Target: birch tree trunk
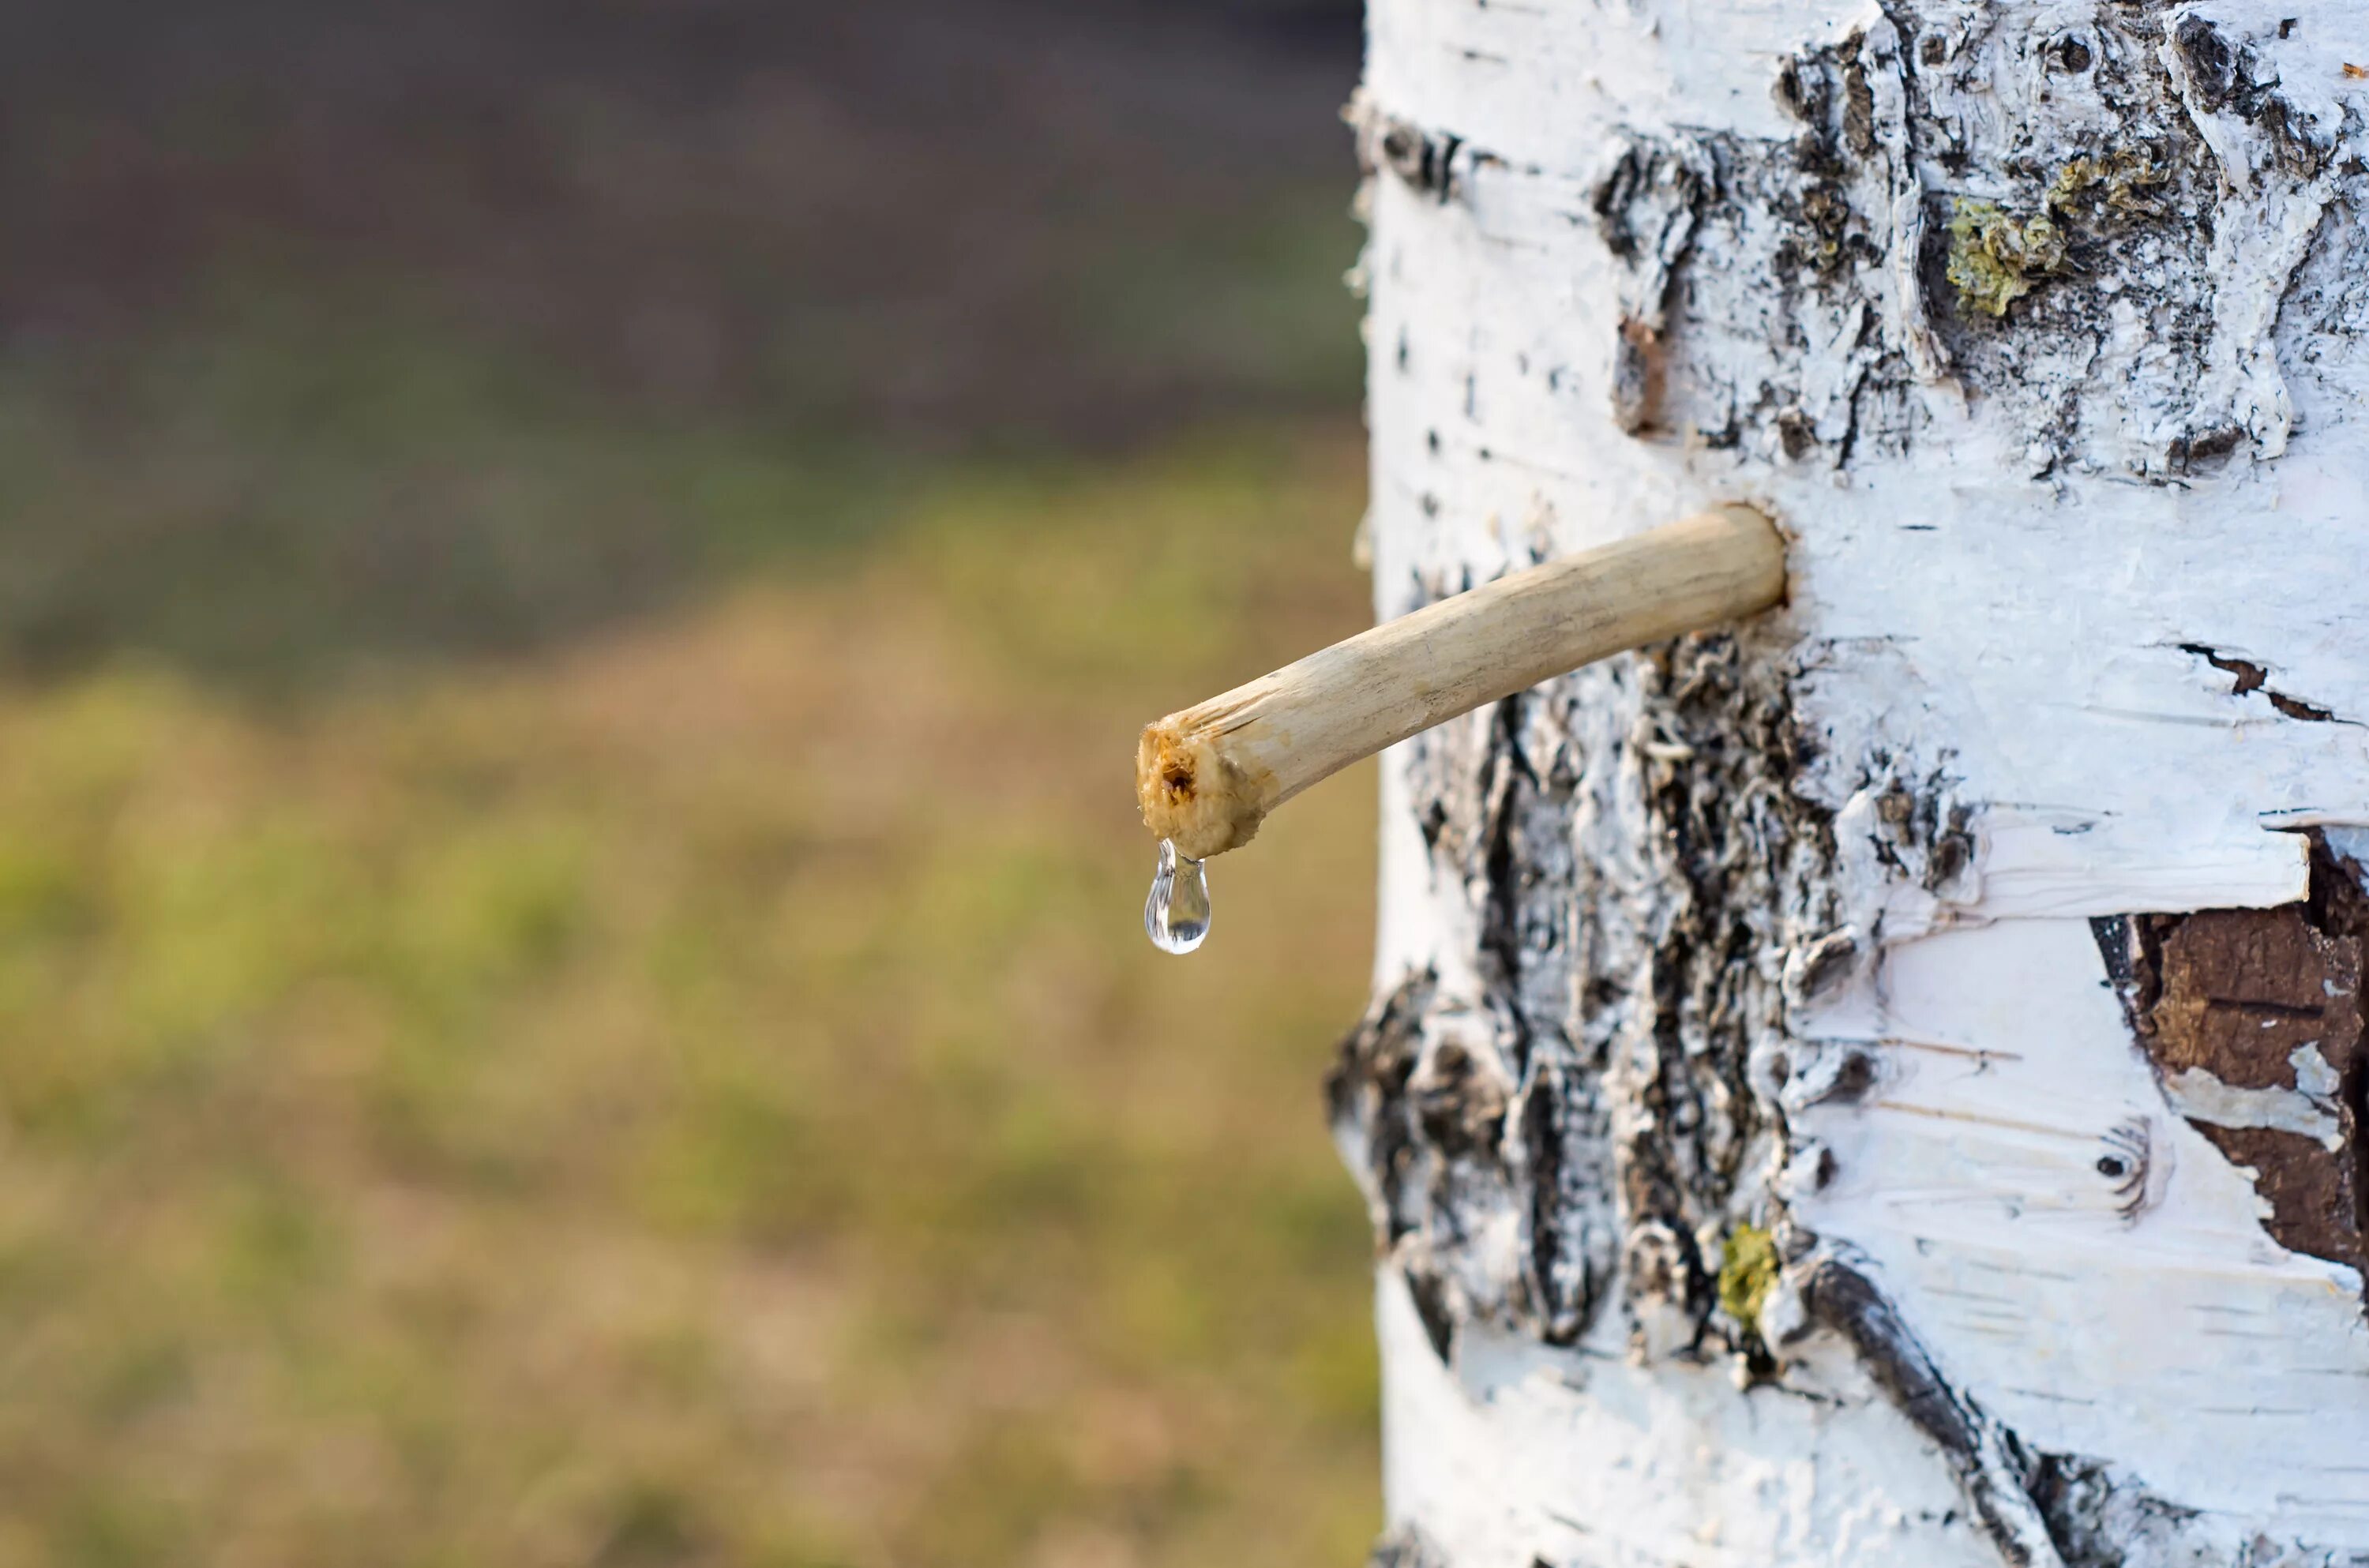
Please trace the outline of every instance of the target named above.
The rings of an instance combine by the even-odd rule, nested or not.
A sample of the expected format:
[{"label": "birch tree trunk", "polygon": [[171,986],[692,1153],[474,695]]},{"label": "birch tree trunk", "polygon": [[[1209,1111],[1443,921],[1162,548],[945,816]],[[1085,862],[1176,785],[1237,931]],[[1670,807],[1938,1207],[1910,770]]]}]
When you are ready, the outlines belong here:
[{"label": "birch tree trunk", "polygon": [[2369,1333],[2363,1308],[2363,863],[2369,853],[2369,246],[2363,244],[2369,10],[2329,0],[1372,0],[1368,76],[1353,113],[1368,166],[1376,608],[1390,616],[1512,569],[1730,499],[1760,505],[1793,539],[1791,605],[1743,635],[1696,637],[1596,667],[1426,734],[1387,757],[1378,1001],[1346,1042],[1330,1090],[1339,1137],[1377,1221],[1389,1526],[1377,1562],[1468,1567],[2369,1563]]}]

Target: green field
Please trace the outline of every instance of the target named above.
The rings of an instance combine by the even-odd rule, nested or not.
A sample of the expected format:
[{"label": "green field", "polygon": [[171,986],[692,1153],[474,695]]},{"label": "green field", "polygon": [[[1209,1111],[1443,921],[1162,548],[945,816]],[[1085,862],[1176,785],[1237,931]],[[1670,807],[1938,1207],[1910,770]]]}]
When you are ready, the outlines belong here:
[{"label": "green field", "polygon": [[[161,415],[126,446],[62,422],[49,391],[0,401],[17,666],[0,704],[0,1565],[766,1564],[777,1568],[1252,1568],[1356,1561],[1377,1524],[1365,1219],[1322,1129],[1314,1082],[1366,991],[1371,881],[1371,773],[1334,780],[1215,872],[1216,933],[1189,961],[1158,956],[1138,925],[1152,857],[1129,796],[1134,727],[1362,622],[1364,588],[1347,555],[1363,488],[1354,430],[1216,434],[1121,461],[955,462],[886,476],[818,472],[697,429],[626,442],[577,418],[521,414],[499,377],[404,376],[396,340],[365,377],[284,385],[289,356],[200,365],[205,428],[177,445]],[[647,568],[536,542],[645,538],[647,498],[672,495],[685,547]],[[380,505],[452,524],[448,533],[330,528]],[[744,548],[742,520],[786,520],[799,549]],[[227,555],[207,549],[206,506],[257,531]],[[230,450],[273,479],[262,500],[212,459]],[[466,601],[469,590],[516,594],[549,624]],[[453,649],[444,622],[519,635]],[[236,422],[302,434],[275,452]],[[398,535],[432,558],[370,554]]]}]

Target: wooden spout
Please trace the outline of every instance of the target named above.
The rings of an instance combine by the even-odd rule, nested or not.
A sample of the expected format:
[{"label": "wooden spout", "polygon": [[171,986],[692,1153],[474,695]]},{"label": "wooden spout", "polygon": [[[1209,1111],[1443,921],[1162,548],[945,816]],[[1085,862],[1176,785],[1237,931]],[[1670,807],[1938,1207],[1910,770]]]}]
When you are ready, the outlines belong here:
[{"label": "wooden spout", "polygon": [[1143,818],[1150,830],[1192,859],[1205,859],[1249,842],[1268,812],[1346,765],[1463,713],[1620,651],[1746,616],[1779,603],[1785,592],[1784,544],[1771,522],[1751,507],[1729,504],[1619,542],[1506,577],[1365,632],[1143,729],[1139,749],[1137,787]]}]

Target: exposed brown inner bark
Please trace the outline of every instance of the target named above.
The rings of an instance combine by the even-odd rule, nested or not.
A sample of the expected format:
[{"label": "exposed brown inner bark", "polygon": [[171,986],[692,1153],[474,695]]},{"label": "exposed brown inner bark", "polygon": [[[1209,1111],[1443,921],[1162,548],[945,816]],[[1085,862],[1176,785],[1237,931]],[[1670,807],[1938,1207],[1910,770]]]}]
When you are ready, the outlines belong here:
[{"label": "exposed brown inner bark", "polygon": [[[2192,1116],[2191,1123],[2233,1162],[2250,1170],[2257,1189],[2272,1207],[2264,1227],[2283,1247],[2369,1271],[2369,1180],[2364,1180],[2362,1113],[2369,1070],[2361,989],[2369,933],[2369,906],[2352,864],[2335,859],[2322,844],[2315,849],[2311,898],[2306,903],[2272,909],[2140,916],[2133,923],[2132,1010],[2140,1044],[2167,1079],[2197,1070],[2233,1089],[2312,1094],[2336,1120],[2342,1146],[2332,1150],[2320,1139],[2283,1128],[2229,1125]],[[2329,1075],[2336,1081],[2333,1093],[2314,1092]],[[2314,1054],[2326,1065],[2325,1076],[2312,1068]]]}]

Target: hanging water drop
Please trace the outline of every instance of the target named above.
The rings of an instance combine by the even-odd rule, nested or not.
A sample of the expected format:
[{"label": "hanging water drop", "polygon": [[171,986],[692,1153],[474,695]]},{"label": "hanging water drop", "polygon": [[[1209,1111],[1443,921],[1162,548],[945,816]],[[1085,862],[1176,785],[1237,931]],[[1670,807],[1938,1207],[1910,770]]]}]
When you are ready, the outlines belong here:
[{"label": "hanging water drop", "polygon": [[1156,873],[1144,909],[1145,930],[1154,944],[1168,954],[1183,955],[1194,952],[1207,936],[1211,920],[1211,907],[1204,862],[1180,856],[1171,841],[1162,840]]}]

